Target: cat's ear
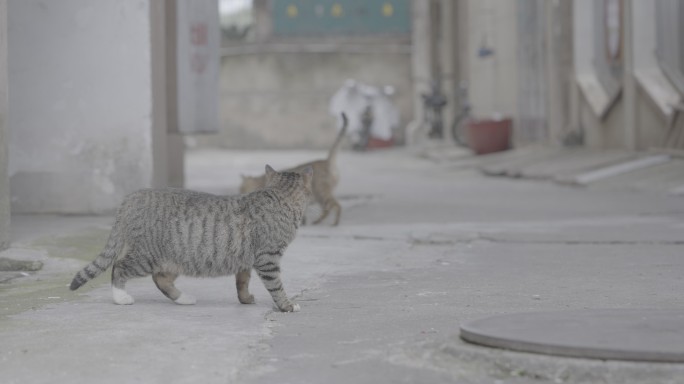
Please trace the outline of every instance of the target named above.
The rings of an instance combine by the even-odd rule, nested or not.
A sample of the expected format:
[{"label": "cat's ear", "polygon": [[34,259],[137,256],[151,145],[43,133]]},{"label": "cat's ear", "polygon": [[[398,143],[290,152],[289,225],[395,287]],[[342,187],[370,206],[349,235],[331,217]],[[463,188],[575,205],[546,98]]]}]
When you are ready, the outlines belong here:
[{"label": "cat's ear", "polygon": [[311,165],[307,166],[301,170],[301,175],[302,173],[306,185],[310,186],[311,184],[312,179],[313,175],[313,169]]},{"label": "cat's ear", "polygon": [[267,164],[265,167],[266,175],[269,177],[276,173],[276,172],[271,166]]}]

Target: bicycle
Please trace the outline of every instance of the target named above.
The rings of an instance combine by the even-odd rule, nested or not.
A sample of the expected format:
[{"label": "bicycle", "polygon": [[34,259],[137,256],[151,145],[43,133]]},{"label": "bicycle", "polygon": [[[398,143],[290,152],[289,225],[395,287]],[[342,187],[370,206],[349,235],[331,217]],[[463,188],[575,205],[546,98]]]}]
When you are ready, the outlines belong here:
[{"label": "bicycle", "polygon": [[447,102],[446,97],[441,92],[439,81],[431,81],[431,92],[428,94],[421,94],[423,101],[425,111],[424,115],[423,126],[428,126],[428,137],[432,139],[441,139],[444,135],[442,111]]},{"label": "bicycle", "polygon": [[361,117],[361,129],[358,133],[358,138],[354,140],[352,145],[352,149],[356,151],[367,151],[370,140],[371,133],[371,129],[373,122],[373,110],[371,105],[367,105],[363,110]]}]

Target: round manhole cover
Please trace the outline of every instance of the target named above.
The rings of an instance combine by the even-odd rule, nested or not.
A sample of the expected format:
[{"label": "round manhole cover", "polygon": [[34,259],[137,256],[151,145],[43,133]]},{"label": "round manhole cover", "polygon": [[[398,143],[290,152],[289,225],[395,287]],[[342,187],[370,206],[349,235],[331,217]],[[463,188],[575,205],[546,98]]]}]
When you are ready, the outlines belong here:
[{"label": "round manhole cover", "polygon": [[528,352],[563,356],[587,358],[660,362],[684,362],[684,310],[612,309],[519,313],[496,316],[467,322],[461,326],[461,338],[469,342],[486,346]]}]

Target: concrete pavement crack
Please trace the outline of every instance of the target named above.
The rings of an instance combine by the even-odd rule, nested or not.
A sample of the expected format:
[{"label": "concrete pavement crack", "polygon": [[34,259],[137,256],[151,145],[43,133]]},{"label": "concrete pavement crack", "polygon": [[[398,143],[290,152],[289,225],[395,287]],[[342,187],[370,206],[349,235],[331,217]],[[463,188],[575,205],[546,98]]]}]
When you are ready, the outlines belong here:
[{"label": "concrete pavement crack", "polygon": [[571,245],[660,245],[673,246],[684,245],[684,240],[601,240],[534,240],[498,238],[493,236],[480,235],[478,238],[470,241],[478,240],[482,240],[496,243],[517,244],[548,244]]},{"label": "concrete pavement crack", "polygon": [[[516,244],[547,244],[570,245],[642,245],[677,246],[684,245],[684,240],[592,240],[570,239],[551,239],[547,240],[533,239],[535,240],[505,238],[479,233],[474,236],[458,239],[448,239],[443,237],[436,239],[429,236],[421,237],[416,237],[409,235],[406,240],[412,245],[441,246],[446,246],[464,244],[468,245],[478,241],[482,241],[495,243]],[[304,238],[329,239],[338,238],[347,238],[352,240],[369,241],[396,241],[401,239],[394,237],[390,237],[359,235],[346,235],[341,236],[329,235],[314,235],[309,234],[300,236]]]},{"label": "concrete pavement crack", "polygon": [[375,236],[357,235],[342,236],[326,235],[304,234],[299,236],[303,238],[328,239],[345,237],[349,238],[353,240],[366,240],[381,241],[385,241],[396,240],[396,239],[388,237]]}]

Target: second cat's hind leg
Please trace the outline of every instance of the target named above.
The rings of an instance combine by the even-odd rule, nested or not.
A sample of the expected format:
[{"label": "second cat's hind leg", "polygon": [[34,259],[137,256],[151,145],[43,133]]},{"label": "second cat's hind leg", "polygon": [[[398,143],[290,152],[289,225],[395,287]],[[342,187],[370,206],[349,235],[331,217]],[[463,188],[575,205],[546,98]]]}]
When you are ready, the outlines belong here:
[{"label": "second cat's hind leg", "polygon": [[312,223],[314,224],[318,224],[322,222],[329,214],[332,209],[336,210],[335,211],[335,220],[332,226],[338,226],[341,212],[341,206],[334,198],[330,198],[320,205],[321,205],[323,211],[321,215],[317,220]]},{"label": "second cat's hind leg", "polygon": [[339,224],[341,213],[341,206],[337,200],[333,199],[332,198],[331,203],[332,204],[335,211],[335,219],[333,225],[333,226],[337,226]]},{"label": "second cat's hind leg", "polygon": [[177,274],[167,273],[155,273],[153,276],[153,280],[161,292],[166,296],[177,304],[186,305],[191,305],[196,303],[195,297],[182,292],[175,287],[174,282],[178,276]]},{"label": "second cat's hind leg", "polygon": [[240,303],[245,304],[253,304],[255,301],[253,295],[249,293],[248,287],[251,276],[251,269],[247,270],[241,271],[235,275],[237,292]]}]

